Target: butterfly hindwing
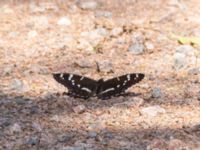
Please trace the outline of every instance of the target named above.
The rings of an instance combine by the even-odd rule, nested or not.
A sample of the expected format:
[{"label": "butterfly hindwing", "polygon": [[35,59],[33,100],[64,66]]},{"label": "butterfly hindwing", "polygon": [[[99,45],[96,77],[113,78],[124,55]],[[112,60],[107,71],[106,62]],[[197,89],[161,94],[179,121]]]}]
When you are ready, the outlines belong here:
[{"label": "butterfly hindwing", "polygon": [[97,81],[94,80],[86,77],[73,74],[63,73],[55,73],[57,74],[53,74],[54,79],[61,84],[68,88],[68,95],[73,97],[77,97],[84,98],[84,99],[88,98],[94,94],[97,87]]},{"label": "butterfly hindwing", "polygon": [[125,92],[126,89],[139,82],[144,78],[144,74],[138,73],[132,73],[134,74],[129,74],[121,76],[104,81],[99,83],[99,88],[97,92],[98,92],[97,94],[98,98],[105,99],[110,98],[112,96],[119,95],[124,92]]}]

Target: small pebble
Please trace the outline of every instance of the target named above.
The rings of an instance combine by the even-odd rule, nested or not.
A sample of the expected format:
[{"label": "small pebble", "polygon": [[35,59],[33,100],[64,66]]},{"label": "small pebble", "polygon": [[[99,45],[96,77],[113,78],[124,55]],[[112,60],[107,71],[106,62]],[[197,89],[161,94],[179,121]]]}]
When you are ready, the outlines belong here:
[{"label": "small pebble", "polygon": [[14,79],[13,79],[10,86],[12,90],[13,89],[16,90],[24,88],[23,87],[23,82],[20,80],[16,78]]},{"label": "small pebble", "polygon": [[84,105],[79,105],[77,106],[76,106],[72,108],[75,113],[80,114],[84,112],[85,112],[86,108]]},{"label": "small pebble", "polygon": [[154,141],[153,139],[149,145],[148,145],[146,149],[149,150],[157,150],[166,149],[164,148],[168,145],[167,144],[164,140],[160,139],[154,139]]},{"label": "small pebble", "polygon": [[37,144],[39,140],[37,136],[32,136],[34,137],[30,137],[27,141],[26,144],[31,145],[36,145]]},{"label": "small pebble", "polygon": [[10,125],[11,123],[11,119],[7,118],[0,117],[0,127],[5,127]]},{"label": "small pebble", "polygon": [[14,68],[12,67],[14,66],[7,66],[5,67],[4,67],[2,75],[5,76],[7,76],[11,74]]},{"label": "small pebble", "polygon": [[175,49],[176,53],[180,53],[185,55],[186,56],[195,56],[198,51],[195,49],[190,45],[182,45],[180,46],[179,46]]},{"label": "small pebble", "polygon": [[75,64],[82,68],[92,68],[94,66],[93,63],[85,59],[84,60],[76,61]]},{"label": "small pebble", "polygon": [[32,127],[38,131],[42,131],[42,129],[41,125],[35,122],[33,122]]},{"label": "small pebble", "polygon": [[53,99],[55,95],[54,95],[50,92],[44,92],[41,96],[41,98],[45,100],[49,100]]},{"label": "small pebble", "polygon": [[159,114],[165,113],[167,111],[165,109],[157,105],[153,106],[151,106],[143,108],[140,110],[140,113],[145,116],[154,117],[158,115]]},{"label": "small pebble", "polygon": [[174,139],[170,140],[170,141],[167,149],[170,150],[181,150],[185,149],[184,142],[178,139]]},{"label": "small pebble", "polygon": [[29,86],[24,84],[23,81],[19,80],[21,79],[14,78],[14,80],[13,78],[10,84],[10,89],[13,90],[17,91],[18,92],[27,92],[29,90]]},{"label": "small pebble", "polygon": [[10,128],[11,133],[17,133],[22,131],[21,127],[18,123],[14,123]]},{"label": "small pebble", "polygon": [[138,55],[144,53],[145,49],[144,45],[139,43],[135,43],[131,45],[128,49],[128,51],[136,55]]},{"label": "small pebble", "polygon": [[50,27],[49,18],[47,16],[43,15],[38,15],[40,16],[34,16],[30,18],[30,21],[25,25],[29,28],[32,29],[34,25],[34,29],[37,28],[35,29],[40,29],[37,31],[41,30],[42,29],[46,29]]},{"label": "small pebble", "polygon": [[21,105],[25,105],[27,102],[28,101],[22,98],[16,98],[15,100],[16,104]]},{"label": "small pebble", "polygon": [[19,32],[11,32],[8,34],[10,36],[8,37],[15,38],[17,37],[21,35],[20,34]]},{"label": "small pebble", "polygon": [[153,98],[161,98],[163,96],[162,92],[160,88],[155,88],[151,91],[153,92],[151,93]]},{"label": "small pebble", "polygon": [[35,5],[37,4],[32,3],[31,2],[29,6],[30,12],[35,13],[43,13],[45,10],[45,8]]},{"label": "small pebble", "polygon": [[142,33],[138,32],[136,32],[132,34],[132,42],[135,43],[140,43],[140,44],[144,43],[144,35],[143,37]]},{"label": "small pebble", "polygon": [[104,133],[104,138],[111,139],[115,138],[114,137],[114,136],[111,132],[108,132]]},{"label": "small pebble", "polygon": [[111,36],[116,37],[123,33],[123,29],[121,27],[117,27],[117,28],[112,29],[111,34]]},{"label": "small pebble", "polygon": [[96,31],[98,34],[104,37],[108,35],[108,31],[104,28],[97,28]]},{"label": "small pebble", "polygon": [[189,45],[180,45],[182,46],[178,46],[175,50],[175,52],[173,56],[174,58],[174,62],[173,67],[175,70],[179,70],[183,68],[185,68],[189,65],[191,64],[195,64],[197,59],[196,60],[196,56],[198,52],[198,51],[191,46]]},{"label": "small pebble", "polygon": [[62,143],[65,143],[70,141],[74,136],[74,135],[70,133],[68,134],[63,134],[58,137],[58,141]]},{"label": "small pebble", "polygon": [[12,9],[12,7],[11,9],[9,5],[2,5],[1,10],[1,12],[7,14],[12,14],[16,12]]},{"label": "small pebble", "polygon": [[95,10],[99,5],[100,4],[96,1],[89,0],[91,1],[80,1],[79,0],[78,5],[81,9],[88,10]]},{"label": "small pebble", "polygon": [[35,105],[34,105],[30,107],[29,110],[30,115],[37,114],[39,110],[39,106]]},{"label": "small pebble", "polygon": [[86,40],[94,47],[98,45],[104,38],[105,35],[106,37],[107,32],[108,31],[104,30],[104,28],[100,28],[93,30],[89,31],[81,32],[81,36]]},{"label": "small pebble", "polygon": [[99,71],[102,72],[108,72],[106,73],[111,72],[112,72],[113,68],[112,62],[108,60],[104,60],[100,62],[97,62]]},{"label": "small pebble", "polygon": [[93,131],[91,131],[88,133],[88,137],[91,138],[96,138],[97,137],[97,133]]},{"label": "small pebble", "polygon": [[84,147],[80,146],[72,147],[74,146],[68,146],[64,147],[58,150],[85,150]]},{"label": "small pebble", "polygon": [[182,68],[186,65],[187,61],[186,60],[186,56],[184,54],[180,53],[175,53],[173,57],[174,57],[174,63],[173,68],[176,70],[178,70]]},{"label": "small pebble", "polygon": [[57,23],[58,25],[63,26],[67,26],[71,25],[71,20],[67,17],[63,17],[59,19]]},{"label": "small pebble", "polygon": [[200,69],[198,68],[193,68],[189,70],[188,71],[188,75],[196,75],[200,73]]},{"label": "small pebble", "polygon": [[112,12],[108,11],[96,11],[95,13],[95,17],[102,17],[111,18],[112,16]]},{"label": "small pebble", "polygon": [[38,35],[37,31],[33,30],[34,31],[29,31],[28,34],[28,38],[31,39],[37,37]]},{"label": "small pebble", "polygon": [[197,100],[200,101],[200,90],[197,94]]},{"label": "small pebble", "polygon": [[145,42],[145,46],[147,50],[153,50],[154,48],[154,47],[153,43],[147,42]]},{"label": "small pebble", "polygon": [[116,40],[116,43],[122,45],[126,43],[126,40],[124,38],[120,37]]},{"label": "small pebble", "polygon": [[32,73],[42,74],[45,75],[49,73],[48,68],[44,66],[36,65],[31,65],[30,68],[24,71],[24,74],[28,76],[29,75]]},{"label": "small pebble", "polygon": [[82,38],[78,40],[78,43],[77,48],[81,50],[83,50],[89,53],[94,53],[94,49],[92,45],[93,44],[91,44],[85,39]]}]

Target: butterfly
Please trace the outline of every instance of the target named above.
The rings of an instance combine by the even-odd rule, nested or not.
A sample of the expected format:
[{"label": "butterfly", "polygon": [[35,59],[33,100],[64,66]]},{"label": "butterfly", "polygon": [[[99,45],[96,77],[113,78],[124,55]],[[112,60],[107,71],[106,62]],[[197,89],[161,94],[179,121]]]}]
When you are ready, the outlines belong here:
[{"label": "butterfly", "polygon": [[115,96],[120,95],[120,94],[125,92],[126,89],[139,82],[143,79],[145,75],[141,73],[136,73],[128,74],[109,79],[104,81],[102,78],[98,80],[95,80],[87,77],[74,74],[66,73],[54,73],[53,76],[56,81],[61,84],[68,88],[68,93],[66,94],[72,97],[87,99],[95,96],[102,100],[110,98],[111,96]]}]

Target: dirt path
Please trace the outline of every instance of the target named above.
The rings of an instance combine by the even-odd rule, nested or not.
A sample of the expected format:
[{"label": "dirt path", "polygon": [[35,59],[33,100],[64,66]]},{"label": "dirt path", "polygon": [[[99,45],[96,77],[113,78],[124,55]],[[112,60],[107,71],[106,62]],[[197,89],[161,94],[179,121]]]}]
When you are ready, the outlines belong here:
[{"label": "dirt path", "polygon": [[[130,150],[159,149],[163,150],[192,149],[200,149],[200,45],[188,43],[180,44],[177,37],[200,37],[200,4],[198,0],[166,0],[153,1],[125,0],[78,1],[68,0],[70,1],[33,2],[16,1],[9,3],[4,1],[0,3],[0,86],[0,150],[19,150],[25,149],[50,150],[81,150],[85,149],[89,150],[116,149]],[[75,73],[96,79],[103,78],[107,79],[128,73],[140,72],[145,74],[145,79],[128,90],[130,92],[138,93],[138,96],[116,97],[103,101],[96,98],[90,98],[89,100],[75,99],[62,94],[66,89],[52,78],[52,72],[62,72]]]}]

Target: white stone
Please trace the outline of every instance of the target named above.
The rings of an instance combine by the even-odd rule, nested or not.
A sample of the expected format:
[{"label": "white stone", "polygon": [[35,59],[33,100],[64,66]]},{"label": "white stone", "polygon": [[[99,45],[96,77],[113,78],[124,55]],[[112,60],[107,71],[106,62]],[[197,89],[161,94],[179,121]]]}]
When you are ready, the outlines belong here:
[{"label": "white stone", "polygon": [[67,26],[71,25],[71,20],[67,17],[63,17],[59,19],[57,23],[58,25],[63,26]]},{"label": "white stone", "polygon": [[39,35],[38,34],[37,31],[33,30],[34,31],[29,31],[28,34],[28,38],[30,38],[30,39],[35,37]]}]

